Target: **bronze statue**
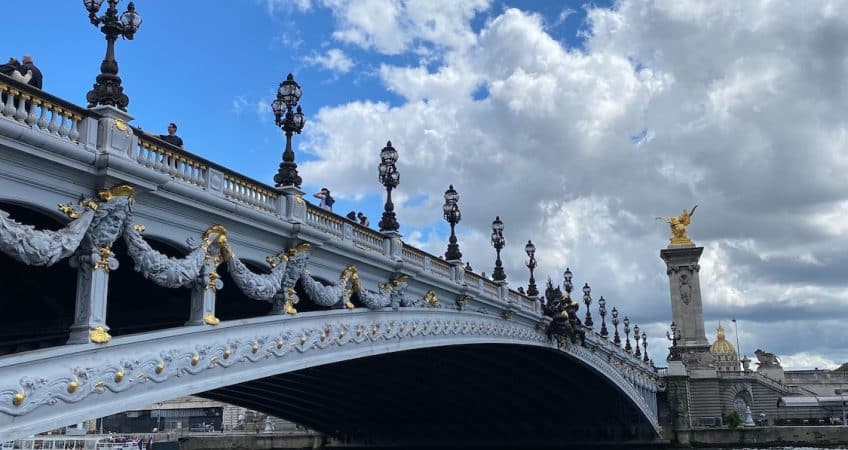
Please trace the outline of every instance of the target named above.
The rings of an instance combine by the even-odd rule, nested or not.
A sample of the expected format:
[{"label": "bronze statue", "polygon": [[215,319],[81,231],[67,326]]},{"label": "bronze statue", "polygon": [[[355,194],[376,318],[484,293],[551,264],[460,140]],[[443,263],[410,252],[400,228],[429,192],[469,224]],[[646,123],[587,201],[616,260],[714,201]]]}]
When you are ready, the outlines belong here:
[{"label": "bronze statue", "polygon": [[695,211],[698,205],[695,205],[691,211],[684,208],[682,213],[678,216],[657,217],[656,219],[666,221],[670,226],[672,236],[670,239],[670,244],[693,244],[686,231],[687,226],[691,223],[691,218]]}]

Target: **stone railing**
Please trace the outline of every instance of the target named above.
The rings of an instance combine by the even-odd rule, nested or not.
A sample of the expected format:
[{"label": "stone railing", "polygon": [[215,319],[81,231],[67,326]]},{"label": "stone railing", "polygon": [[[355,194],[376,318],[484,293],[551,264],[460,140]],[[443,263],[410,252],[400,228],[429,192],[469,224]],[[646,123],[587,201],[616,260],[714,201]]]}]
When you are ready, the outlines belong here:
[{"label": "stone railing", "polygon": [[437,257],[433,259],[431,256],[431,266],[430,264],[431,272],[440,277],[445,278],[451,279],[453,276],[453,268],[450,264],[443,260]]},{"label": "stone railing", "polygon": [[0,106],[0,115],[37,131],[74,143],[79,143],[81,134],[80,130],[83,119],[87,117],[98,117],[95,113],[79,107],[31,86],[16,81],[4,75],[0,75],[0,98],[2,102]]},{"label": "stone railing", "polygon": [[345,219],[329,211],[323,209],[315,205],[307,204],[306,219],[306,223],[316,228],[334,236],[342,240],[344,236],[343,224],[345,223]]},{"label": "stone railing", "polygon": [[404,262],[409,264],[412,266],[423,269],[424,267],[424,261],[427,256],[426,253],[416,248],[412,247],[404,243],[402,251],[402,257]]},{"label": "stone railing", "polygon": [[352,240],[355,246],[368,250],[380,253],[384,253],[384,244],[385,236],[376,231],[364,226],[352,222]]},{"label": "stone railing", "polygon": [[272,213],[276,211],[275,201],[278,195],[277,192],[270,188],[236,175],[225,174],[223,192],[226,197],[237,202],[250,205],[262,210]]},{"label": "stone railing", "polygon": [[160,140],[135,129],[137,140],[137,146],[131,149],[130,158],[135,160],[141,165],[168,175],[180,181],[199,187],[204,187],[208,166],[192,155]]}]

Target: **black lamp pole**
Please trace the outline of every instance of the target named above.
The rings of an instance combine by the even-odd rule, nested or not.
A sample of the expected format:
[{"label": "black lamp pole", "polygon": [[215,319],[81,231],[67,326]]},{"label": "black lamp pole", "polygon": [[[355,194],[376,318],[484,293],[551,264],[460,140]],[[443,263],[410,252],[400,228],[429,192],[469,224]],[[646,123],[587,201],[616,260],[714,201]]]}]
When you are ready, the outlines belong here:
[{"label": "black lamp pole", "polygon": [[89,108],[99,105],[107,105],[116,107],[125,112],[129,102],[129,98],[124,92],[118,72],[118,64],[114,56],[114,47],[117,37],[123,37],[131,41],[142,22],[141,17],[136,13],[134,3],[130,1],[125,12],[118,17],[117,6],[120,0],[108,0],[108,6],[105,15],[98,17],[97,14],[102,6],[103,0],[84,0],[84,5],[89,13],[89,19],[94,26],[100,26],[107,40],[107,47],[105,57],[101,64],[101,72],[97,77],[92,90],[87,93],[86,98]]},{"label": "black lamp pole", "polygon": [[632,347],[629,338],[630,328],[629,323],[630,325],[629,317],[625,316],[623,321],[624,327],[624,331],[626,335],[626,338],[624,350],[629,353],[630,351],[631,353]]},{"label": "black lamp pole", "polygon": [[607,312],[606,307],[606,301],[602,295],[598,301],[599,309],[599,313],[601,317],[602,321],[602,325],[601,327],[600,334],[603,338],[608,339],[608,331],[605,322],[605,317]]},{"label": "black lamp pole", "polygon": [[638,323],[634,328],[635,349],[634,355],[638,360],[641,356],[640,343],[639,344],[640,337],[641,339],[640,330]]},{"label": "black lamp pole", "polygon": [[379,226],[381,232],[397,232],[399,227],[394,210],[394,206],[391,197],[391,191],[399,185],[400,176],[395,164],[398,159],[398,153],[393,147],[391,141],[388,141],[385,147],[382,149],[380,154],[381,162],[378,167],[379,173],[379,179],[387,191],[387,198],[381,220],[380,219]]},{"label": "black lamp pole", "polygon": [[681,338],[681,334],[674,321],[670,324],[671,334],[667,331],[666,334],[668,340],[672,341],[672,347],[677,347],[677,341]]},{"label": "black lamp pole", "polygon": [[584,325],[590,328],[593,326],[593,322],[590,310],[590,306],[592,302],[591,295],[591,289],[588,283],[584,283],[583,292],[583,301],[586,306],[586,314],[584,322]]},{"label": "black lamp pole", "polygon": [[492,229],[491,242],[496,251],[497,254],[495,266],[492,277],[493,281],[506,281],[506,275],[503,268],[500,253],[505,245],[505,240],[503,234],[504,225],[498,215],[492,223]]},{"label": "black lamp pole", "polygon": [[618,331],[619,319],[618,320],[619,312],[614,306],[611,312],[612,318],[612,322],[614,326],[614,338],[613,340],[614,344],[619,345],[621,344],[620,336]]},{"label": "black lamp pole", "polygon": [[459,195],[451,184],[448,190],[444,194],[445,202],[443,209],[445,220],[450,224],[451,232],[447,249],[445,255],[445,259],[449,261],[459,261],[462,257],[455,234],[455,225],[461,221],[461,212],[458,206]]},{"label": "black lamp pole", "polygon": [[642,343],[644,351],[643,358],[643,362],[647,363],[650,361],[647,350],[648,343],[647,342],[647,337],[645,332],[642,332]]},{"label": "black lamp pole", "polygon": [[532,241],[528,239],[528,243],[525,247],[525,251],[528,256],[529,260],[525,264],[528,268],[530,272],[530,275],[527,292],[527,295],[531,297],[536,297],[539,293],[535,282],[534,273],[534,269],[536,268],[537,264],[535,257],[535,252],[536,248]]},{"label": "black lamp pole", "polygon": [[564,288],[566,292],[569,299],[570,299],[570,295],[573,289],[573,285],[572,281],[573,275],[569,268],[567,267],[563,274],[564,282]]},{"label": "black lamp pole", "polygon": [[298,103],[303,91],[300,86],[294,79],[292,74],[288,74],[287,78],[279,85],[276,100],[271,104],[275,117],[275,122],[284,132],[286,136],[286,145],[278,171],[274,177],[275,187],[288,186],[300,187],[302,180],[297,171],[297,165],[295,161],[295,155],[291,144],[293,134],[300,134],[305,124],[305,119],[301,107]]}]

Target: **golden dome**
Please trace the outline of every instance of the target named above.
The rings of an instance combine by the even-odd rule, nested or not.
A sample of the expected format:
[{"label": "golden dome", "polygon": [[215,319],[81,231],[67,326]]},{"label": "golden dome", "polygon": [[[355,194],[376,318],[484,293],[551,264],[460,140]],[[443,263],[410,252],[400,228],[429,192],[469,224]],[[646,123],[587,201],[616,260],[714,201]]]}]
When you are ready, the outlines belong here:
[{"label": "golden dome", "polygon": [[725,335],[724,330],[720,323],[719,324],[717,330],[717,337],[715,342],[711,346],[709,351],[713,354],[735,354],[736,350],[735,349],[730,342],[725,339]]}]

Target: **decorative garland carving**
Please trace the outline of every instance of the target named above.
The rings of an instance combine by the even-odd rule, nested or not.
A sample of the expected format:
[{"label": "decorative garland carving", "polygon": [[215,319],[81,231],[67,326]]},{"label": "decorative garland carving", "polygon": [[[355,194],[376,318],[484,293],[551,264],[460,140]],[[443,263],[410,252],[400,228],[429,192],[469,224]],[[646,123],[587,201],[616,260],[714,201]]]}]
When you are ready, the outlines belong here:
[{"label": "decorative garland carving", "polygon": [[73,254],[82,241],[95,216],[96,203],[92,207],[91,203],[86,203],[84,212],[80,212],[74,207],[64,204],[59,205],[59,209],[74,220],[61,230],[54,231],[44,230],[36,230],[33,226],[22,224],[10,218],[7,212],[0,210],[0,250],[14,259],[28,265],[49,267],[58,261]]},{"label": "decorative garland carving", "polygon": [[350,299],[352,294],[361,292],[361,287],[359,280],[358,272],[355,266],[349,266],[344,269],[340,275],[339,281],[325,285],[314,279],[308,271],[304,270],[301,277],[301,280],[304,291],[309,297],[312,302],[321,306],[332,306],[342,303],[346,308],[351,309],[355,307]]},{"label": "decorative garland carving", "polygon": [[[119,266],[118,262],[111,250],[111,246],[124,230],[125,226],[132,218],[133,188],[128,185],[119,185],[112,188],[100,191],[97,196],[101,201],[85,234],[73,257],[69,261],[72,267],[78,267],[82,264],[90,264],[94,270],[116,270]],[[92,202],[86,202],[89,206]]]},{"label": "decorative garland carving", "polygon": [[370,309],[379,309],[391,306],[395,311],[401,306],[409,306],[409,302],[405,300],[405,292],[408,286],[409,277],[405,275],[399,274],[388,282],[378,284],[379,292],[369,290],[361,289],[359,293],[359,298],[362,303]]}]

